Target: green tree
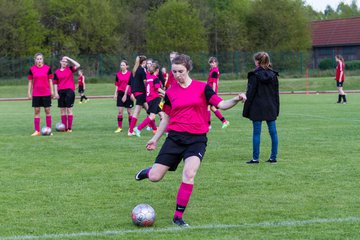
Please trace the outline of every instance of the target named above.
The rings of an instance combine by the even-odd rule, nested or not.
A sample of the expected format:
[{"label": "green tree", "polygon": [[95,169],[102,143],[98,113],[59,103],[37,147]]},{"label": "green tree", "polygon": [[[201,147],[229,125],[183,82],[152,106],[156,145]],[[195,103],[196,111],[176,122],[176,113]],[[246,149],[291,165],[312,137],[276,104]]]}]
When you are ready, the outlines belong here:
[{"label": "green tree", "polygon": [[52,54],[56,55],[60,55],[64,54],[68,55],[87,54],[112,53],[117,52],[117,46],[120,39],[115,30],[117,24],[115,20],[115,14],[112,10],[109,1],[87,0],[65,0],[61,1],[55,0],[37,0],[38,6],[42,14],[41,22],[47,30],[46,37],[46,44],[51,47]]},{"label": "green tree", "polygon": [[77,39],[80,43],[80,50],[82,54],[98,54],[105,53],[112,54],[120,52],[118,48],[121,37],[116,29],[118,23],[116,22],[115,13],[111,8],[110,2],[107,0],[98,1],[88,0],[81,0],[79,17],[79,29],[77,33]]},{"label": "green tree", "polygon": [[79,27],[79,23],[77,19],[77,9],[79,6],[79,0],[67,0],[63,1],[51,0],[37,0],[37,6],[41,12],[41,23],[46,29],[46,40],[45,44],[51,48],[51,52],[53,55],[70,54],[79,54],[79,45],[74,36]]},{"label": "green tree", "polygon": [[148,51],[152,53],[169,52],[167,51],[175,50],[181,52],[207,51],[208,50],[206,35],[206,30],[200,20],[198,11],[192,7],[187,1],[181,0],[169,0],[158,8],[151,11],[147,14],[147,18],[148,26],[146,30],[147,41],[146,43]]},{"label": "green tree", "polygon": [[40,16],[39,12],[35,9],[33,0],[0,0],[0,51],[0,55],[3,56],[15,57],[32,55],[36,52],[40,51],[46,53],[48,52],[46,46],[44,49],[43,45],[45,38],[43,26],[39,22]]},{"label": "green tree", "polygon": [[284,51],[296,51],[308,49],[311,47],[310,36],[310,30],[308,26],[308,20],[306,17],[306,8],[301,0],[279,0],[275,1],[269,0],[256,0],[252,2],[252,7],[247,20],[248,38],[251,45],[247,46],[249,50]]},{"label": "green tree", "polygon": [[353,0],[351,4],[352,5],[348,5],[342,2],[340,2],[336,10],[337,15],[338,13],[339,18],[344,18],[360,16],[360,12],[358,8],[355,0]]},{"label": "green tree", "polygon": [[250,4],[248,0],[212,0],[213,17],[212,22],[209,29],[211,33],[209,39],[209,43],[212,43],[210,51],[215,53],[219,52],[227,51],[244,50],[248,44],[246,20],[247,14],[249,10]]}]

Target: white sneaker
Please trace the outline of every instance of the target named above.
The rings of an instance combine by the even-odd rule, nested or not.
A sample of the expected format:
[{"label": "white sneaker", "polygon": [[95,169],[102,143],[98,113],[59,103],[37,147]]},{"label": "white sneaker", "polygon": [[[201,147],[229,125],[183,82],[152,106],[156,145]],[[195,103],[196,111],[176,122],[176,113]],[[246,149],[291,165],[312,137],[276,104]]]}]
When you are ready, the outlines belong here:
[{"label": "white sneaker", "polygon": [[136,127],[135,126],[133,130],[137,137],[141,137],[141,131],[137,129],[139,128]]}]

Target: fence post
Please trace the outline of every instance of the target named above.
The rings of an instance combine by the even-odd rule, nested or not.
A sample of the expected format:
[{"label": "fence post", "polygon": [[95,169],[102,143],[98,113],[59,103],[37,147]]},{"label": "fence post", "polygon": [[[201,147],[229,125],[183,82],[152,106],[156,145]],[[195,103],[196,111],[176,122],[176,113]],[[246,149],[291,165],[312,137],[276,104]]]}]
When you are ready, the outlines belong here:
[{"label": "fence post", "polygon": [[309,75],[308,68],[306,68],[306,92],[307,96],[309,93]]}]

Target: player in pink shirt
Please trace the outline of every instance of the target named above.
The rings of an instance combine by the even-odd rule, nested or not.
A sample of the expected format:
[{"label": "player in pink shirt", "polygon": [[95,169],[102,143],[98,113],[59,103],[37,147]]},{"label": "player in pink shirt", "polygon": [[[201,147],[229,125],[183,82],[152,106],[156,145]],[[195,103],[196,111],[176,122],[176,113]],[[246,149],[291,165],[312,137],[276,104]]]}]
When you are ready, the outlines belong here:
[{"label": "player in pink shirt", "polygon": [[[170,70],[169,75],[167,81],[165,83],[165,89],[169,89],[172,85],[177,84],[176,78],[175,80],[172,70],[171,72]],[[172,61],[178,54],[177,52],[171,52],[169,56],[170,60],[171,63]]]},{"label": "player in pink shirt", "polygon": [[343,89],[343,85],[345,80],[345,76],[344,72],[345,68],[345,63],[344,59],[341,55],[337,55],[336,54],[335,59],[337,63],[336,72],[335,78],[338,91],[339,95],[338,94],[338,99],[337,103],[341,103],[342,99],[343,100],[343,104],[346,104],[347,102],[346,95]]},{"label": "player in pink shirt", "polygon": [[83,72],[84,71],[79,69],[78,72],[79,77],[78,78],[78,92],[80,95],[80,99],[79,103],[82,104],[82,103],[85,98],[85,103],[89,101],[89,100],[86,96],[85,94],[86,86],[85,76]]},{"label": "player in pink shirt", "polygon": [[[216,57],[210,57],[208,61],[208,62],[210,65],[210,70],[208,78],[207,83],[215,92],[216,93],[218,93],[218,86],[219,82],[220,74],[218,67],[218,61]],[[222,123],[222,127],[223,129],[228,127],[230,123],[225,119],[221,113],[217,108],[213,106],[209,106],[209,108],[216,116]],[[210,118],[209,123],[209,128],[211,128],[211,112],[209,111]]]},{"label": "player in pink shirt", "polygon": [[34,57],[35,65],[30,67],[28,75],[28,98],[32,100],[32,106],[34,109],[34,126],[35,132],[30,136],[40,136],[40,113],[41,107],[44,107],[46,116],[46,126],[51,128],[52,124],[52,119],[50,110],[51,104],[51,99],[54,95],[53,86],[52,82],[53,76],[50,66],[44,64],[44,58],[42,53],[36,53]]},{"label": "player in pink shirt", "polygon": [[129,125],[130,126],[132,115],[132,114],[131,110],[134,104],[134,103],[131,99],[131,91],[130,87],[132,79],[133,79],[132,74],[128,69],[128,63],[125,59],[120,62],[120,68],[121,70],[116,74],[114,100],[118,101],[117,102],[118,112],[118,127],[115,133],[118,133],[122,131],[123,113],[123,109],[125,108],[127,109]]},{"label": "player in pink shirt", "polygon": [[164,81],[162,88],[163,87],[164,89],[167,82],[169,77],[169,73],[168,73],[166,68],[164,67],[161,68],[161,73],[163,77]]},{"label": "player in pink shirt", "polygon": [[222,100],[207,84],[190,78],[189,73],[192,68],[192,62],[189,56],[181,54],[172,59],[172,71],[178,83],[172,86],[166,93],[163,110],[165,114],[155,135],[148,141],[146,146],[147,150],[155,150],[158,142],[166,128],[169,133],[152,167],[141,170],[135,175],[135,179],[139,181],[147,178],[153,182],[160,181],[168,171],[175,171],[183,158],[184,166],[182,176],[182,182],[177,193],[176,208],[173,220],[173,223],[181,227],[189,227],[182,217],[188,203],[193,190],[194,180],[195,177],[205,153],[207,142],[207,138],[206,134],[209,130],[208,125],[209,118],[208,111],[208,105],[213,105],[220,109],[228,109],[234,106],[240,101],[246,101],[246,96],[243,92],[231,99],[227,100]]},{"label": "player in pink shirt", "polygon": [[141,130],[148,125],[151,125],[153,131],[156,133],[157,129],[156,125],[154,121],[158,113],[162,119],[163,113],[160,107],[161,97],[160,99],[159,91],[163,96],[165,93],[165,91],[161,89],[161,82],[158,76],[159,74],[159,65],[157,61],[153,61],[149,67],[149,70],[146,75],[146,101],[148,104],[148,108],[147,112],[149,115],[142,122],[139,126],[134,128],[134,133],[135,131],[136,136],[141,137]]},{"label": "player in pink shirt", "polygon": [[128,136],[134,136],[135,134],[133,130],[133,129],[136,125],[137,119],[139,115],[142,108],[143,108],[147,109],[146,96],[145,84],[146,78],[146,69],[145,71],[146,63],[146,56],[140,55],[142,56],[137,56],[135,62],[133,69],[133,78],[131,82],[131,90],[136,100],[136,104],[132,115],[131,122],[129,127]]},{"label": "player in pink shirt", "polygon": [[[55,98],[58,99],[58,106],[60,109],[61,118],[61,122],[65,125],[66,132],[72,132],[73,116],[73,107],[75,99],[75,86],[73,74],[81,65],[77,62],[69,57],[65,56],[60,59],[60,68],[55,71],[54,76],[54,80]],[[74,65],[68,66],[70,61]]]}]

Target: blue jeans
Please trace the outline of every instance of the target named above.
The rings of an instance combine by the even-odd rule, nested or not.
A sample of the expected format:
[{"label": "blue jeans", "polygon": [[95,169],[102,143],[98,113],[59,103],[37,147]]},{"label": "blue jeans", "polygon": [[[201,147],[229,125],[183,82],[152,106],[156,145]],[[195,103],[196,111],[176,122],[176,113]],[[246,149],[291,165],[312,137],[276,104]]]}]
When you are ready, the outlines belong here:
[{"label": "blue jeans", "polygon": [[[253,121],[253,160],[259,160],[260,150],[260,140],[262,124],[262,121]],[[278,139],[276,126],[276,122],[275,120],[273,121],[267,121],[267,124],[272,143],[270,159],[275,160],[276,160],[278,149]]]}]

